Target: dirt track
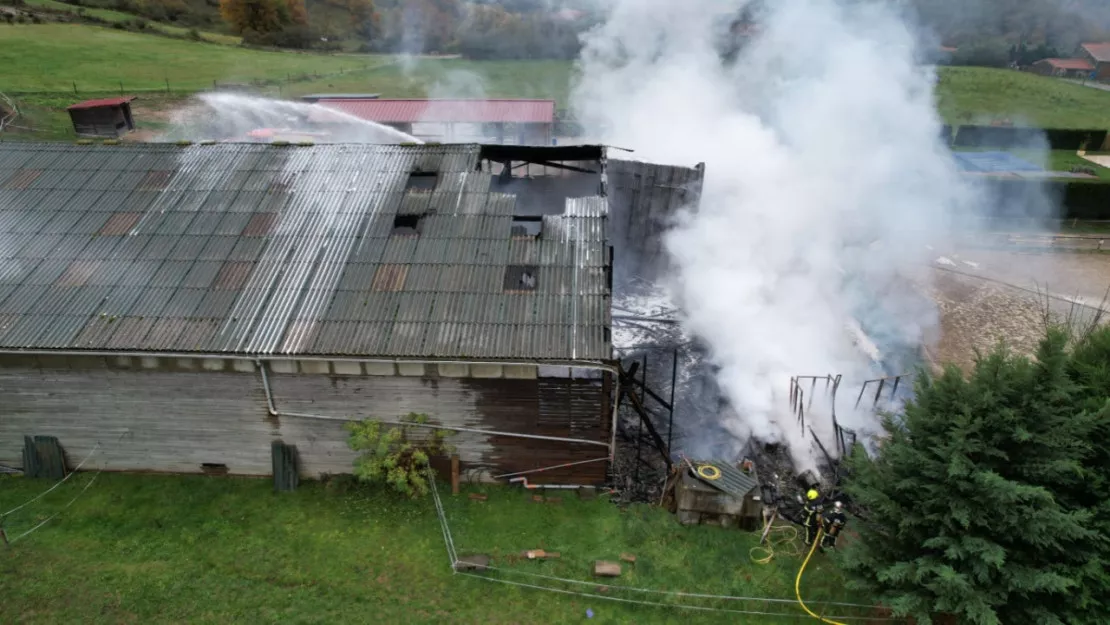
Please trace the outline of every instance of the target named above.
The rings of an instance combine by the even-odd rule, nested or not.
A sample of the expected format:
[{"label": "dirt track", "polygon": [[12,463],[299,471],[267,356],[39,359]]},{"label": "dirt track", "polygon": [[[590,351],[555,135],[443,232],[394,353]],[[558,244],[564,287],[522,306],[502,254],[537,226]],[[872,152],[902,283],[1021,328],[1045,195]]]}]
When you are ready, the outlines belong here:
[{"label": "dirt track", "polygon": [[990,250],[962,250],[939,258],[932,275],[932,284],[925,287],[937,303],[940,311],[940,336],[930,354],[935,361],[953,363],[965,370],[974,364],[976,351],[987,353],[1001,342],[1022,353],[1031,354],[1046,328],[1046,310],[1053,321],[1065,320],[1069,315],[1082,320],[1090,320],[1097,312],[1089,307],[1074,305],[1069,299],[1098,308],[1110,282],[1110,255],[1099,253],[1037,253]]}]

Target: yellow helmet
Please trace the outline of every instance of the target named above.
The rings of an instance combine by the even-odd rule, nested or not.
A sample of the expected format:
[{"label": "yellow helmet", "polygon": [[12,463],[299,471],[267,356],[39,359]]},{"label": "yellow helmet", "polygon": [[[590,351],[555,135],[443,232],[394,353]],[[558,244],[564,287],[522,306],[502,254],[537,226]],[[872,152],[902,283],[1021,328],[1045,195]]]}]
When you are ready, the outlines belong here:
[{"label": "yellow helmet", "polygon": [[807,499],[812,501],[813,500],[817,499],[819,495],[818,491],[815,489],[810,489],[807,493]]}]

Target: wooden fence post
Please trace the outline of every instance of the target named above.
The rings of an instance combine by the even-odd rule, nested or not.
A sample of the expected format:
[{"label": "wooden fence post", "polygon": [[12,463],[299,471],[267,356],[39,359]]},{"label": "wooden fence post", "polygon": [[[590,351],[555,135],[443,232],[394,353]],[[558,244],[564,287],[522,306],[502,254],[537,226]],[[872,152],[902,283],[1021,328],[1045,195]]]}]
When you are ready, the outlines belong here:
[{"label": "wooden fence post", "polygon": [[453,495],[458,495],[460,491],[460,461],[459,456],[456,454],[451,456],[451,486]]}]

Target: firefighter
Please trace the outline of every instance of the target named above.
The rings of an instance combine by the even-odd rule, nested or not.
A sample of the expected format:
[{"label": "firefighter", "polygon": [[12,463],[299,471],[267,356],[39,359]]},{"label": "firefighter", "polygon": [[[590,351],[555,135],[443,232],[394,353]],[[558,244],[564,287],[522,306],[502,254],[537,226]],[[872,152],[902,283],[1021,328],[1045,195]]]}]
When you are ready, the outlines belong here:
[{"label": "firefighter", "polygon": [[803,523],[805,530],[805,542],[806,546],[811,546],[817,535],[821,517],[821,506],[819,502],[819,492],[815,489],[809,489],[806,495],[806,500],[803,504]]},{"label": "firefighter", "polygon": [[846,517],[843,510],[843,505],[841,501],[835,501],[832,509],[828,514],[824,515],[823,522],[823,529],[824,535],[822,539],[822,548],[834,549],[836,545],[836,541],[840,532],[846,524]]}]

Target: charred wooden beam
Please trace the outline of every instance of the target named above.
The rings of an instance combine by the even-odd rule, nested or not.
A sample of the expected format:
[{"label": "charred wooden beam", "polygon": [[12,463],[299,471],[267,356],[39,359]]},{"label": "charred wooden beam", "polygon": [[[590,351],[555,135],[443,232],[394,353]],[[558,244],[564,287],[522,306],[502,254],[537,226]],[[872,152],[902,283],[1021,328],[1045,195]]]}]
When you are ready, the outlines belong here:
[{"label": "charred wooden beam", "polygon": [[636,394],[629,391],[633,383],[637,381],[633,376],[638,369],[639,363],[633,363],[627,372],[621,372],[620,377],[622,383],[619,401],[627,396],[633,408],[641,418],[641,422],[647,429],[654,446],[663,457],[668,469],[673,465],[665,443],[652,422],[640,399]]},{"label": "charred wooden beam", "polygon": [[641,381],[635,378],[629,378],[631,379],[621,381],[632,383],[644,391],[652,398],[662,405],[662,407],[668,410],[672,410],[672,404],[661,397],[649,388]]}]

